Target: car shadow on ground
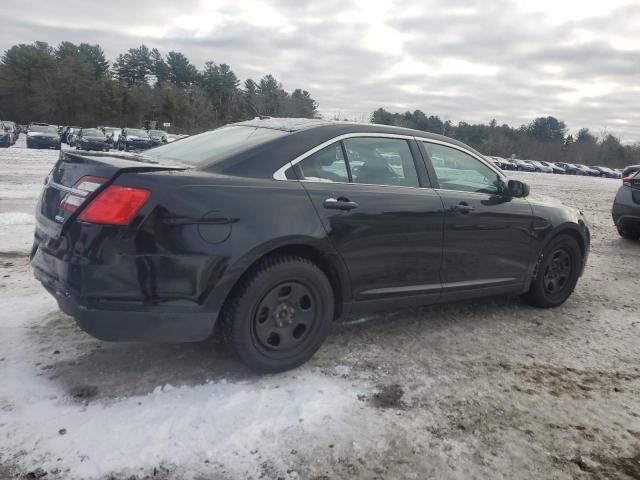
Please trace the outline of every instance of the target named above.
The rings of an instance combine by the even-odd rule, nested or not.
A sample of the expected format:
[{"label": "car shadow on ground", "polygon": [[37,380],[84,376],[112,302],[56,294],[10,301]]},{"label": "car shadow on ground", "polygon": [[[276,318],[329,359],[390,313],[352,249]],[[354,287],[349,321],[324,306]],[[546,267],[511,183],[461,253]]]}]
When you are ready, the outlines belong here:
[{"label": "car shadow on ground", "polygon": [[[169,384],[175,387],[200,385],[224,380],[233,382],[254,381],[262,377],[249,370],[236,360],[226,348],[219,332],[204,342],[179,344],[159,343],[112,343],[95,340],[80,330],[71,318],[59,312],[52,312],[44,318],[42,323],[33,327],[30,333],[39,346],[42,361],[35,365],[43,375],[61,386],[72,399],[82,402],[114,399],[150,393],[160,386]],[[367,342],[373,342],[380,346],[402,343],[407,335],[425,338],[450,331],[452,335],[467,328],[496,328],[490,324],[498,317],[511,316],[516,311],[513,321],[528,321],[526,311],[535,310],[518,298],[488,298],[477,300],[380,313],[364,318],[347,318],[337,324],[327,341],[325,354],[319,353],[312,362],[312,366],[324,369],[341,364],[347,351],[362,350],[355,355],[366,357]],[[378,341],[381,335],[385,342]]]}]

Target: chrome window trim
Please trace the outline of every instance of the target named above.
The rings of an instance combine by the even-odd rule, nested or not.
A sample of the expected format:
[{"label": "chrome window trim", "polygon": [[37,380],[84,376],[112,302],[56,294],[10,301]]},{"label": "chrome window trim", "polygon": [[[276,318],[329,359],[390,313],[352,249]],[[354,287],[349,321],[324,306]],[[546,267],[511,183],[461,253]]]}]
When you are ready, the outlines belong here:
[{"label": "chrome window trim", "polygon": [[[357,137],[369,137],[386,138],[412,140],[416,138],[416,137],[409,135],[404,135],[384,133],[364,132],[354,133],[343,134],[326,141],[309,150],[290,161],[274,172],[273,179],[277,180],[292,181],[300,181],[287,179],[284,172],[309,156],[326,147],[332,144],[345,139]],[[352,182],[317,182],[306,180],[299,180],[302,181],[317,183],[337,183],[356,184]],[[378,186],[387,186],[385,185],[375,185]],[[417,187],[408,187],[411,188],[419,188]]]}]

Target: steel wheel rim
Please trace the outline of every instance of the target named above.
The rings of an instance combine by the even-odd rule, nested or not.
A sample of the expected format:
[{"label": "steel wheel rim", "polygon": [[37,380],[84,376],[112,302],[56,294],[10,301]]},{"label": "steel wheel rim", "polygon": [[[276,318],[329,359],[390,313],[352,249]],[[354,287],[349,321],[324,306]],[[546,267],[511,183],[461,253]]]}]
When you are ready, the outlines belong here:
[{"label": "steel wheel rim", "polygon": [[564,249],[556,249],[550,256],[550,260],[545,264],[545,268],[543,274],[543,284],[545,293],[552,295],[557,295],[563,292],[566,287],[569,283],[573,268],[573,263],[570,253]]},{"label": "steel wheel rim", "polygon": [[253,312],[251,325],[253,341],[258,348],[266,354],[275,357],[286,356],[298,350],[307,343],[318,323],[318,317],[321,312],[321,308],[313,289],[299,281],[286,281],[272,287],[262,298]]}]

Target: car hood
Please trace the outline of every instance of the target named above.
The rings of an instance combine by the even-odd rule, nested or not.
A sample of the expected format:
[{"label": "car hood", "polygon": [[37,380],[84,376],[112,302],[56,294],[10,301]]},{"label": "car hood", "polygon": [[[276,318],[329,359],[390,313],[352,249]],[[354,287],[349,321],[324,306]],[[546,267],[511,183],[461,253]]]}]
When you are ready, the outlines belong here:
[{"label": "car hood", "polygon": [[95,142],[102,142],[106,141],[106,137],[83,137],[83,141],[84,140]]},{"label": "car hood", "polygon": [[576,222],[584,216],[578,208],[566,205],[556,198],[547,195],[531,193],[530,195],[526,197],[532,207],[534,215],[543,217],[547,217],[550,215],[558,219],[562,218],[566,221]]}]

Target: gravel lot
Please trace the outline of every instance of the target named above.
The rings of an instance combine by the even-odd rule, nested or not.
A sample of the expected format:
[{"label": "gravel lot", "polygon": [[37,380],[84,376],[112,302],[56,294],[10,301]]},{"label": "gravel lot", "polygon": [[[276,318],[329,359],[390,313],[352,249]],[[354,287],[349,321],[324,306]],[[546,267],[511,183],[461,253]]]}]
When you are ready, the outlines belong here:
[{"label": "gravel lot", "polygon": [[80,331],[70,318],[58,312],[55,303],[31,276],[27,257],[32,235],[32,214],[42,180],[57,158],[57,152],[23,150],[24,135],[17,146],[0,152],[0,323],[0,478],[116,478],[286,478],[346,478],[639,479],[640,473],[640,317],[637,301],[640,264],[640,243],[620,239],[612,225],[610,207],[620,180],[531,174],[513,175],[530,183],[532,195],[549,195],[582,209],[591,223],[592,247],[587,269],[570,301],[555,310],[536,310],[517,298],[496,298],[389,313],[336,326],[326,344],[308,365],[284,375],[257,377],[229,358],[218,340],[186,345],[113,344],[97,341]]}]

